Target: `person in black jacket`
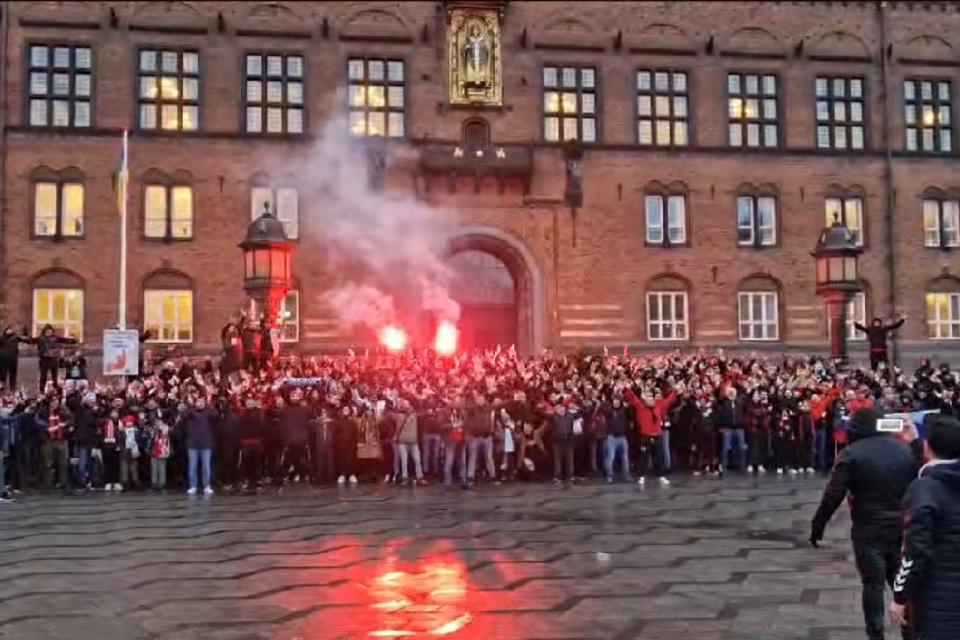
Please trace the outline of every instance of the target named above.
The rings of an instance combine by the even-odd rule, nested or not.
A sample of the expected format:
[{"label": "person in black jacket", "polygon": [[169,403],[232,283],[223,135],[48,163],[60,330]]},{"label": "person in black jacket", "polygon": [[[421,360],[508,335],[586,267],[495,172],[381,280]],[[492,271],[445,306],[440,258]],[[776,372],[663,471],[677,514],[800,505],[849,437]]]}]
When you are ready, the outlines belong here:
[{"label": "person in black jacket", "polygon": [[193,409],[189,411],[185,417],[183,426],[186,438],[186,445],[188,453],[188,495],[195,495],[198,490],[197,466],[202,466],[202,478],[205,495],[212,495],[212,451],[215,443],[214,426],[217,416],[216,411],[208,406],[205,398],[201,396],[195,400]]},{"label": "person in black jacket", "polygon": [[871,370],[876,371],[881,364],[888,366],[887,338],[889,333],[898,330],[904,323],[908,316],[903,313],[898,320],[890,324],[886,324],[879,318],[874,318],[871,323],[870,327],[866,327],[858,323],[854,325],[857,330],[866,334],[868,340]]},{"label": "person in black jacket", "polygon": [[[870,640],[884,640],[885,604],[884,600],[885,582],[892,586],[900,559],[901,531],[901,502],[910,484],[916,477],[919,467],[915,453],[910,446],[876,430],[878,414],[872,407],[856,410],[851,418],[850,435],[851,444],[842,451],[837,459],[821,501],[811,524],[810,542],[816,548],[822,539],[826,525],[846,497],[849,501],[852,521],[851,536],[857,568],[862,580],[862,603],[867,635]],[[912,637],[905,629],[903,636],[907,640]]]},{"label": "person in black jacket", "polygon": [[955,640],[960,637],[960,512],[960,423],[953,417],[937,416],[927,423],[927,439],[924,445],[926,455],[930,461],[921,469],[920,478],[911,485],[904,499],[904,543],[901,563],[894,582],[894,601],[890,607],[891,616],[898,625],[911,627],[919,640]]},{"label": "person in black jacket", "polygon": [[40,378],[38,384],[42,393],[45,389],[48,379],[57,382],[61,355],[60,351],[63,345],[73,345],[79,342],[75,339],[56,335],[53,325],[47,324],[42,329],[40,335],[26,341],[36,345]]},{"label": "person in black jacket", "polygon": [[0,335],[0,384],[3,384],[7,389],[16,390],[18,375],[19,347],[21,342],[26,342],[28,339],[23,336],[22,331],[8,325]]}]

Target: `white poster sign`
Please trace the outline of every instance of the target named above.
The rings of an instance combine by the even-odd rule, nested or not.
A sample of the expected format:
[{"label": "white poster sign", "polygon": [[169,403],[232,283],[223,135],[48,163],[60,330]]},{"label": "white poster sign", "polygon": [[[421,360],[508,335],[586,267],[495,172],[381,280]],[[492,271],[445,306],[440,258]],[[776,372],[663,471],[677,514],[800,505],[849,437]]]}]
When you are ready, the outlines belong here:
[{"label": "white poster sign", "polygon": [[139,332],[135,330],[105,330],[103,338],[103,371],[105,376],[134,376],[139,374]]}]

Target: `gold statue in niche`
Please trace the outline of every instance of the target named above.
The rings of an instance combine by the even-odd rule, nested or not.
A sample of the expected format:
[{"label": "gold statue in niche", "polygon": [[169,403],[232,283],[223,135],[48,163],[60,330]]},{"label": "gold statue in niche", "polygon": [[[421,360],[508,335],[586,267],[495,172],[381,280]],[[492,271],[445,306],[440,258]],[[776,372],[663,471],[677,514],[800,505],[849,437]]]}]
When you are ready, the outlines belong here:
[{"label": "gold statue in niche", "polygon": [[502,102],[500,16],[496,9],[474,9],[451,9],[448,14],[449,103],[461,105],[483,105],[500,106]]}]

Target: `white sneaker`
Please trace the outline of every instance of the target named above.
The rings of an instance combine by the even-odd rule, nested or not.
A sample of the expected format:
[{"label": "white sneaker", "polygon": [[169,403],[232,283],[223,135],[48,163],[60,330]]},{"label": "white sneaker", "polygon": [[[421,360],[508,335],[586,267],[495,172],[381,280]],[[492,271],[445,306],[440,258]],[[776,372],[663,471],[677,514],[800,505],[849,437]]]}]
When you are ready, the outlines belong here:
[{"label": "white sneaker", "polygon": [[815,472],[813,468],[809,467],[807,469],[806,467],[805,473],[809,474],[813,474]]},{"label": "white sneaker", "polygon": [[794,476],[798,475],[799,471],[796,469],[791,468],[788,473],[792,476]]},{"label": "white sneaker", "polygon": [[214,490],[210,487],[206,487],[204,490],[204,495],[210,496],[209,495],[214,495]]},{"label": "white sneaker", "polygon": [[763,465],[759,465],[758,468],[758,473],[760,474],[764,474],[766,473],[766,469]]},{"label": "white sneaker", "polygon": [[349,484],[354,485],[358,484],[358,480],[356,476],[352,474],[349,478]]},{"label": "white sneaker", "polygon": [[192,496],[197,494],[197,489],[195,488],[191,488],[187,490],[187,495],[188,495]]},{"label": "white sneaker", "polygon": [[665,477],[659,477],[659,482],[662,487],[666,487],[671,485],[670,481]]},{"label": "white sneaker", "polygon": [[346,478],[344,475],[340,475],[337,480],[337,484],[340,485],[344,485],[346,482]]},{"label": "white sneaker", "polygon": [[118,483],[114,485],[114,490],[116,491],[123,492],[124,490],[124,488],[122,484]]},{"label": "white sneaker", "polygon": [[755,472],[755,468],[756,469],[754,465],[750,465],[747,469],[748,473],[752,474]]},{"label": "white sneaker", "polygon": [[643,486],[645,485],[645,477],[640,477],[637,482],[638,485]]},{"label": "white sneaker", "polygon": [[783,475],[783,469],[781,468],[777,468],[776,470],[776,474],[779,475]]},{"label": "white sneaker", "polygon": [[701,472],[699,471],[694,471],[693,474],[694,477],[699,477],[701,474]]}]

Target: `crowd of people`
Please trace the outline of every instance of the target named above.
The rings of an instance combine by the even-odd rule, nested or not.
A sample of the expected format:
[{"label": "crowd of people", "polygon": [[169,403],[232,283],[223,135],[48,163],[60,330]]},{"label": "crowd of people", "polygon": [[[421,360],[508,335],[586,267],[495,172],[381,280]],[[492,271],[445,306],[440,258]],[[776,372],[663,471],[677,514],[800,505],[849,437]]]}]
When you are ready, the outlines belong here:
[{"label": "crowd of people", "polygon": [[874,405],[883,411],[936,410],[958,416],[955,378],[948,366],[925,363],[912,372],[878,363],[875,371],[838,365],[830,360],[727,355],[722,351],[675,352],[658,356],[544,353],[522,358],[511,347],[442,358],[430,352],[351,354],[333,357],[196,360],[180,358],[144,363],[141,375],[120,385],[88,381],[81,352],[71,353],[43,379],[38,393],[6,385],[0,394],[0,443],[5,486],[13,490],[115,491],[185,489],[190,493],[281,488],[296,482],[353,484],[380,481],[408,484],[440,483],[468,488],[476,483],[542,479],[564,484],[594,475],[607,481],[668,483],[672,470],[721,476],[731,468],[754,473],[803,474],[829,470],[837,450],[845,446],[850,415],[860,407]]}]

